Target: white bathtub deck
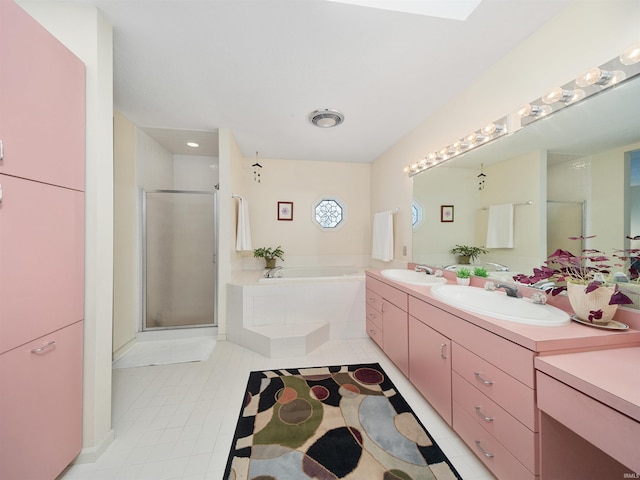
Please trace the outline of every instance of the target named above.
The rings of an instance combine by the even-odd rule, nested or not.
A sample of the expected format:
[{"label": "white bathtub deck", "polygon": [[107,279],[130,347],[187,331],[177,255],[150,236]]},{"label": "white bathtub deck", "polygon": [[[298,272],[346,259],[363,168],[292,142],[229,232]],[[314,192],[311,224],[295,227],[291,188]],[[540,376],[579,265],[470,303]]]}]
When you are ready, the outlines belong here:
[{"label": "white bathtub deck", "polygon": [[261,272],[253,272],[253,274],[246,273],[228,285],[227,292],[228,307],[227,338],[232,341],[271,358],[276,358],[294,355],[306,355],[330,339],[345,338],[366,338],[365,314],[364,281],[359,279],[326,281],[320,280],[316,284],[310,283],[265,284],[257,282]]}]

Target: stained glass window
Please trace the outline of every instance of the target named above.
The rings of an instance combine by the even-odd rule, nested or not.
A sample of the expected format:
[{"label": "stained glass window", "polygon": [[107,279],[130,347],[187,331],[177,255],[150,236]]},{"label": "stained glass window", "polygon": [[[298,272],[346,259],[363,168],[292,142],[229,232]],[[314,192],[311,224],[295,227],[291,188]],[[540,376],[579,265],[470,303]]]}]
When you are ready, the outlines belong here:
[{"label": "stained glass window", "polygon": [[315,220],[321,227],[329,229],[336,228],[344,219],[344,208],[338,200],[334,199],[322,199],[315,207]]}]

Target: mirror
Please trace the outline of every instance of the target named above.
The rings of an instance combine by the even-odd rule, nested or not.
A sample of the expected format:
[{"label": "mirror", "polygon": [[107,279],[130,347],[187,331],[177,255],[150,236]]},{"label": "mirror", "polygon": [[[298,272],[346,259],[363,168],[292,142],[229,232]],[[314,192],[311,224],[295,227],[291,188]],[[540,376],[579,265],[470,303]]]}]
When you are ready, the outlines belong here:
[{"label": "mirror", "polygon": [[[629,248],[625,235],[640,235],[640,220],[631,220],[632,208],[638,218],[640,190],[637,169],[631,167],[640,163],[640,78],[635,78],[526,126],[513,133],[413,177],[414,187],[414,210],[421,210],[413,235],[413,262],[440,266],[455,263],[457,258],[448,252],[457,244],[480,246],[486,245],[488,206],[513,202],[513,248],[492,248],[489,253],[481,256],[475,263],[492,262],[507,265],[511,271],[530,273],[533,267],[541,265],[555,248],[564,248],[577,254],[584,246],[574,243],[564,243],[567,236],[584,233],[597,236],[587,241],[583,248],[596,248],[610,254],[615,249]],[[442,205],[453,206],[453,221],[441,222],[440,209]]]}]

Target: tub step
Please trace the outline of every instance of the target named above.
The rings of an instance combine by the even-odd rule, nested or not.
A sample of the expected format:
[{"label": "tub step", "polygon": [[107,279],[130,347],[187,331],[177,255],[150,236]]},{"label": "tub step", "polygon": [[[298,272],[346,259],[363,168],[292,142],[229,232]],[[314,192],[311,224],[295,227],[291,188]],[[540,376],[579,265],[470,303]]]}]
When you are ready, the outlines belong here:
[{"label": "tub step", "polygon": [[270,358],[304,356],[317,348],[324,343],[329,340],[329,332],[330,326],[328,322],[315,322],[300,324],[270,324],[248,327],[244,327],[246,338],[252,345],[244,345]]}]

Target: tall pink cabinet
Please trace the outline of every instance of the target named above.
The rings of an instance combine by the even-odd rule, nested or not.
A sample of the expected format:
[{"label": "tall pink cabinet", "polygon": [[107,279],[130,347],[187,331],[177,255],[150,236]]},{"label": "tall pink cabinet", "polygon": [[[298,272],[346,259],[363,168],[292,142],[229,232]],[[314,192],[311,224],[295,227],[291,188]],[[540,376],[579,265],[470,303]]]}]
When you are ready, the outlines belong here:
[{"label": "tall pink cabinet", "polygon": [[82,368],[84,298],[84,174],[85,152],[85,72],[83,63],[13,1],[0,0],[0,270],[0,479],[54,479],[80,452],[82,441]]}]

